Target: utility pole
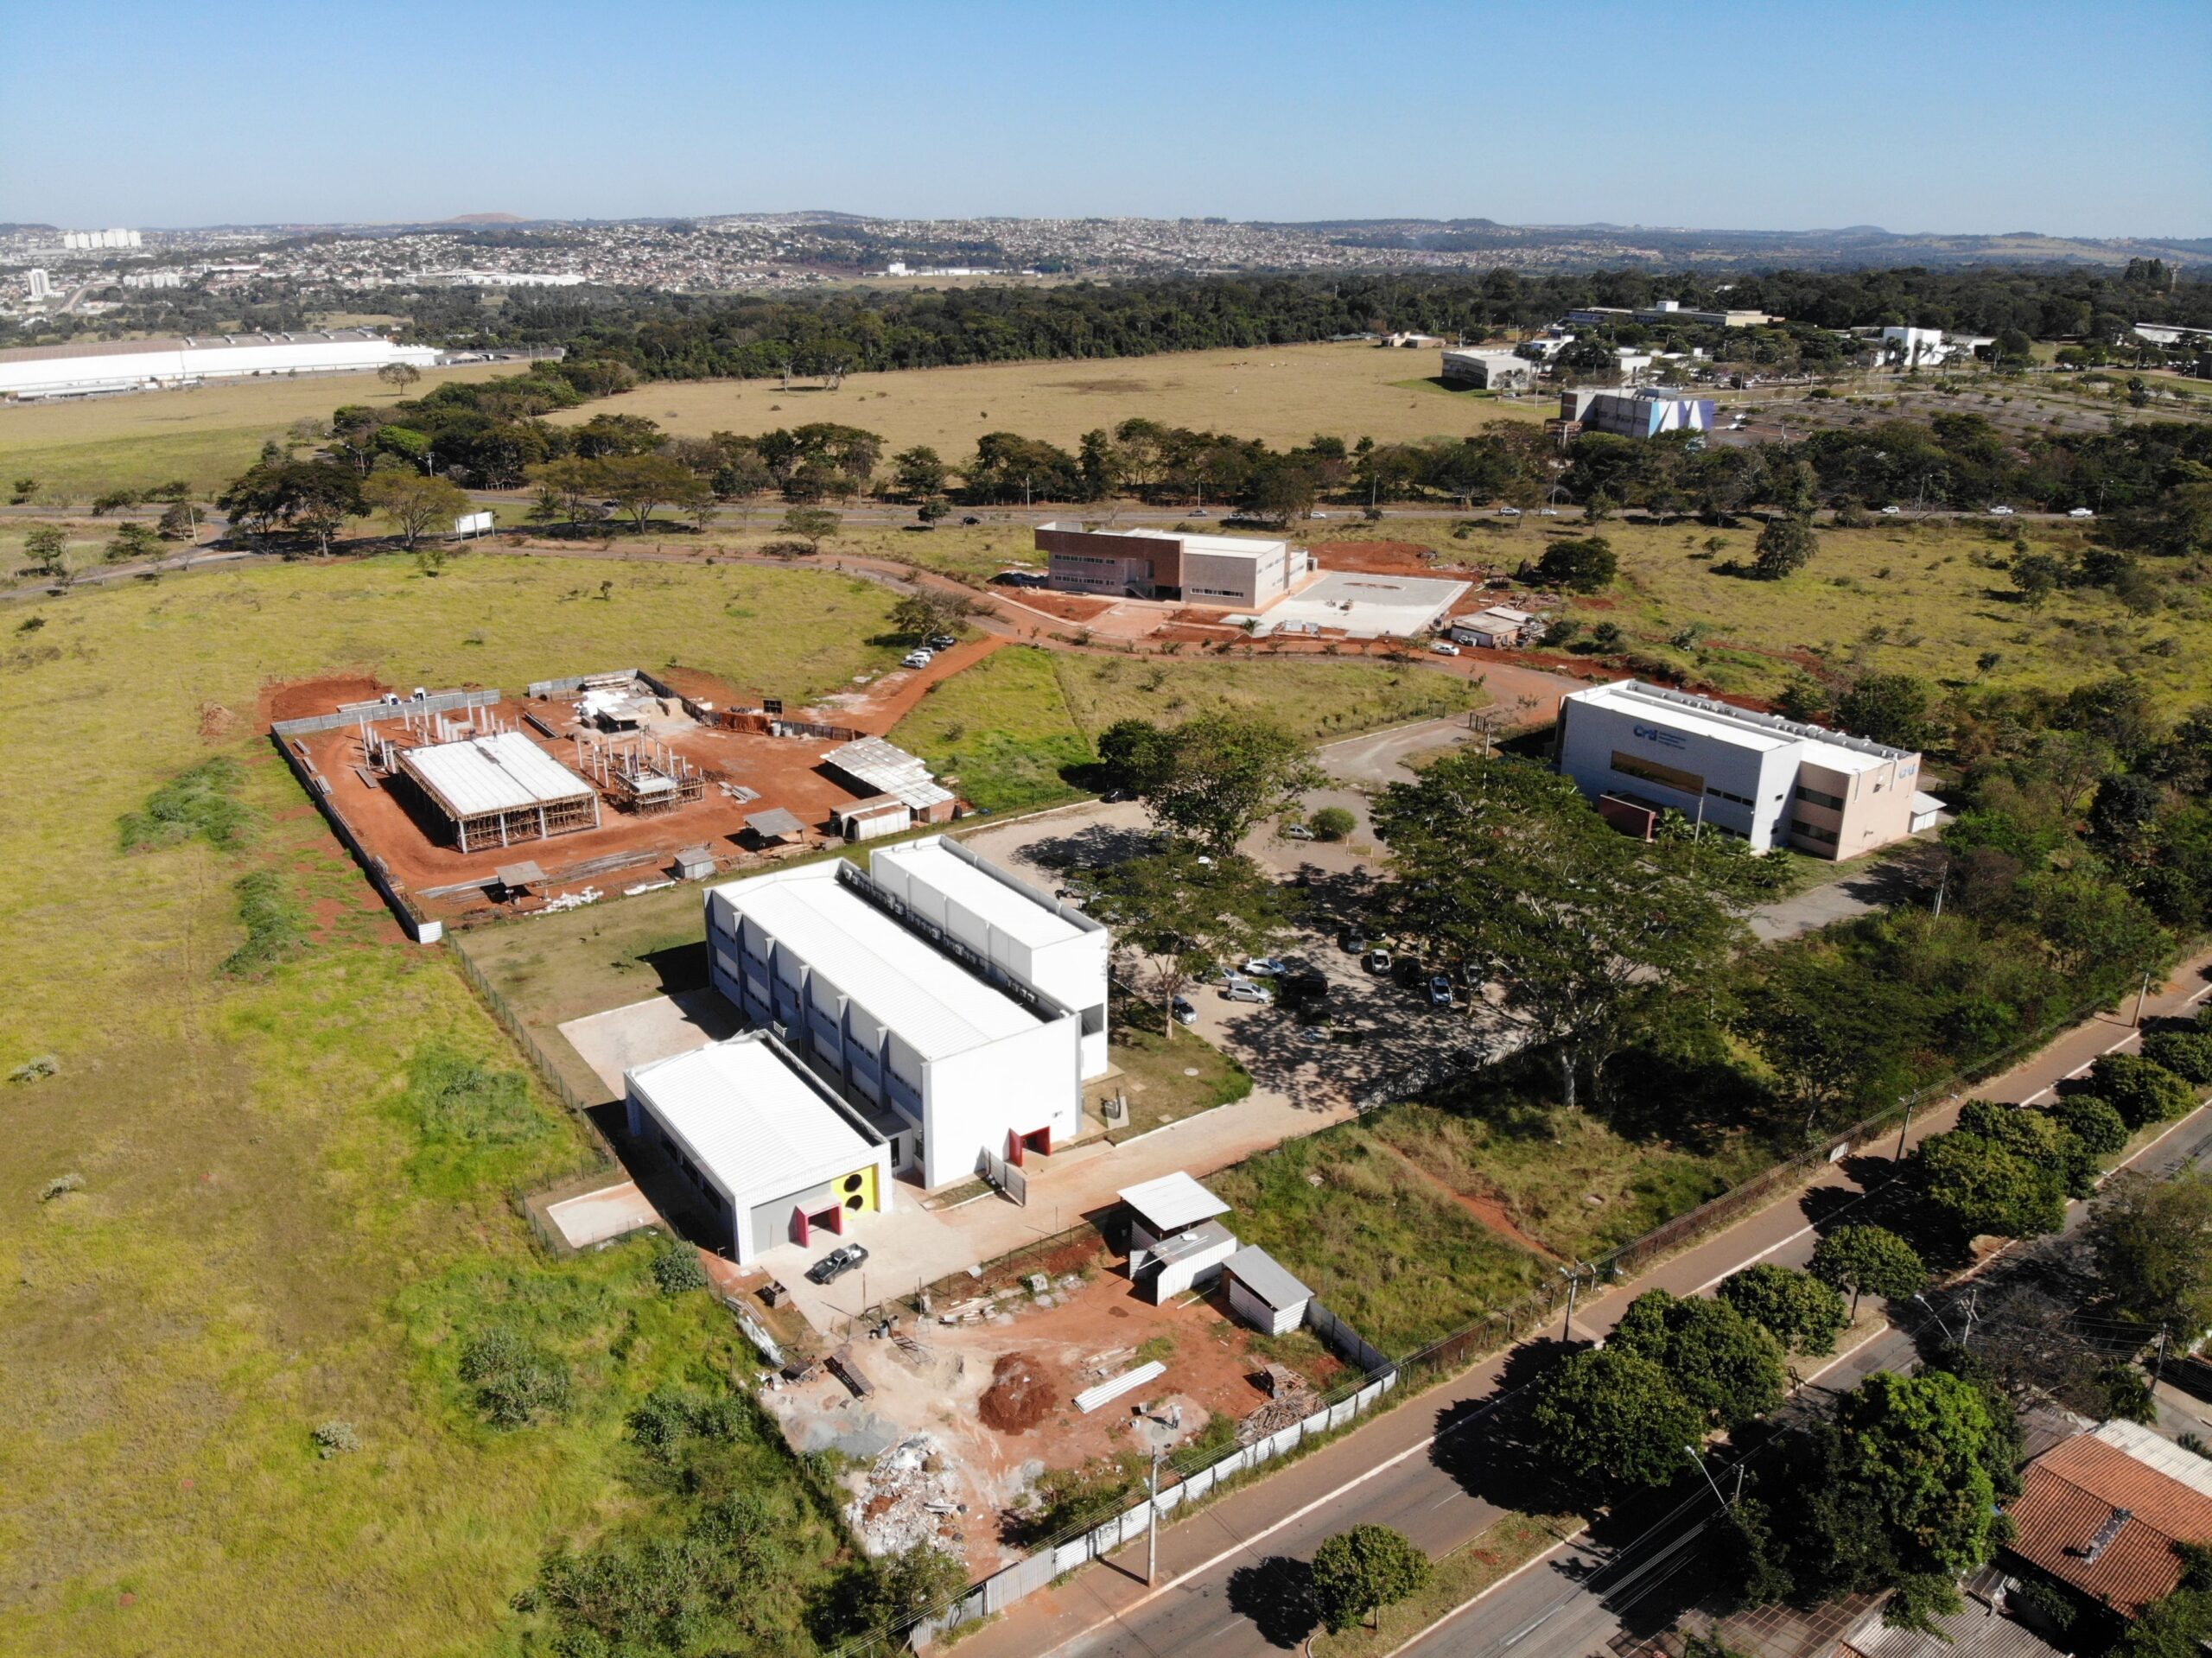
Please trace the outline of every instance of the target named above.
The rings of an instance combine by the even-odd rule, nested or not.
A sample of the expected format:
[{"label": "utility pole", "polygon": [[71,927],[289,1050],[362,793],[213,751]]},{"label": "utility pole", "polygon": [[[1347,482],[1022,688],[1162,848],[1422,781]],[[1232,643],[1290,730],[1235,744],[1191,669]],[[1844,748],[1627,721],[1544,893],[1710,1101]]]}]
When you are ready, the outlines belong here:
[{"label": "utility pole", "polygon": [[1596,1269],[1594,1266],[1577,1261],[1571,1266],[1559,1269],[1568,1279],[1569,1288],[1561,1340],[1571,1340],[1571,1326],[1582,1275],[1586,1273],[1594,1279]]},{"label": "utility pole", "polygon": [[1955,1340],[1948,1327],[1923,1294],[1916,1293],[1912,1299],[1922,1305],[1936,1321],[1948,1340]]},{"label": "utility pole", "polygon": [[1153,1456],[1148,1484],[1149,1504],[1147,1565],[1146,1581],[1149,1587],[1156,1582],[1157,1542],[1160,1521],[1157,1504],[1159,1472],[1161,1452],[1155,1447]]},{"label": "utility pole", "polygon": [[2168,1340],[2168,1331],[2163,1325],[2158,1331],[2152,1378],[2152,1387],[2154,1394],[2162,1375],[2163,1360]]},{"label": "utility pole", "polygon": [[2133,1023],[2138,1029],[2142,1026],[2147,997],[2152,975],[2147,969],[2143,975]]},{"label": "utility pole", "polygon": [[1901,1126],[1898,1141],[1892,1159],[1893,1165],[1901,1161],[1904,1153],[1912,1113],[1912,1098],[1909,1096],[1900,1097],[1904,1109],[1904,1117]]}]

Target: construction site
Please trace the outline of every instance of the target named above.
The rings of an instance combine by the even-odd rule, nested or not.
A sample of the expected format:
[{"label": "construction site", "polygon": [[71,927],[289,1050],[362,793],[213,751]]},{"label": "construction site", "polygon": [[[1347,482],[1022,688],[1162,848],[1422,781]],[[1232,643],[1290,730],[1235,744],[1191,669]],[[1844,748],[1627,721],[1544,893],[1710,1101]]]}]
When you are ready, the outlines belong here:
[{"label": "construction site", "polygon": [[1187,1292],[1156,1305],[1103,1257],[1080,1270],[1037,1275],[898,1316],[817,1363],[770,1379],[760,1396],[801,1454],[832,1449],[846,1458],[847,1519],[869,1553],[882,1556],[927,1541],[960,1555],[979,1576],[1020,1558],[1058,1474],[1203,1443],[1245,1444],[1304,1418],[1344,1365],[1308,1333],[1271,1341],[1232,1318],[1223,1296]]},{"label": "construction site", "polygon": [[857,728],[786,715],[780,704],[687,671],[617,670],[531,684],[518,700],[488,689],[397,690],[363,677],[280,687],[270,696],[271,736],[340,835],[416,937],[496,916],[565,910],[606,898],[769,864],[828,843],[949,819],[959,806],[916,759]]}]

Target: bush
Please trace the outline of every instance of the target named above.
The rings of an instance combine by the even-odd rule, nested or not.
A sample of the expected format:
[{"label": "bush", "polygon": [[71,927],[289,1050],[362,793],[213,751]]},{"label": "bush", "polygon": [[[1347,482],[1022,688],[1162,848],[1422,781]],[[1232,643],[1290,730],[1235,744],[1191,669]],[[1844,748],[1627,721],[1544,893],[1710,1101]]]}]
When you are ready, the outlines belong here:
[{"label": "bush", "polygon": [[245,942],[220,963],[223,973],[238,977],[257,977],[306,945],[305,915],[284,891],[281,879],[274,871],[260,870],[243,877],[234,883],[239,918],[247,931]]},{"label": "bush", "polygon": [[236,760],[225,757],[208,760],[171,780],[149,797],[143,811],[124,815],[118,823],[120,848],[125,852],[175,845],[198,835],[219,848],[232,848],[245,839],[253,820],[250,810],[234,797],[244,782],[244,770]]},{"label": "bush", "polygon": [[1613,581],[1618,569],[1618,556],[1604,537],[1592,537],[1556,541],[1548,546],[1536,564],[1535,574],[1538,581],[1582,593],[1598,592]]},{"label": "bush", "polygon": [[1765,525],[1757,541],[1753,571],[1760,579],[1775,580],[1793,573],[1810,562],[1817,549],[1817,539],[1808,521],[1795,517],[1777,517]]},{"label": "bush", "polygon": [[2143,1057],[2190,1083],[2200,1086],[2212,1085],[2212,1032],[2163,1032],[2146,1037],[2142,1045]]},{"label": "bush", "polygon": [[16,1067],[10,1072],[10,1081],[17,1083],[28,1083],[43,1080],[58,1073],[58,1060],[54,1055],[41,1055],[34,1057]]},{"label": "bush", "polygon": [[671,1296],[709,1288],[709,1280],[694,1247],[680,1245],[662,1251],[653,1258],[650,1270],[662,1293]]},{"label": "bush", "polygon": [[79,1173],[71,1172],[50,1179],[41,1189],[41,1202],[48,1202],[67,1194],[80,1191],[85,1184],[84,1177]]},{"label": "bush", "polygon": [[518,1428],[543,1416],[561,1414],[569,1402],[570,1382],[567,1364],[556,1356],[544,1351],[511,1330],[493,1329],[474,1337],[463,1349],[459,1365],[459,1377],[474,1389],[474,1404],[489,1425],[500,1428]]},{"label": "bush", "polygon": [[1339,842],[1350,835],[1357,827],[1357,819],[1348,809],[1338,806],[1320,808],[1312,815],[1308,823],[1318,840],[1327,842]]},{"label": "bush", "polygon": [[525,1077],[517,1070],[493,1069],[453,1047],[436,1042],[420,1050],[410,1063],[407,1102],[428,1140],[477,1144],[511,1143],[537,1132],[543,1121],[531,1102]]},{"label": "bush", "polygon": [[312,1437],[319,1458],[325,1459],[360,1450],[361,1443],[358,1432],[353,1424],[342,1419],[330,1419],[312,1429]]},{"label": "bush", "polygon": [[2145,1056],[2109,1052],[2095,1060],[2090,1079],[2093,1093],[2107,1100],[2132,1130],[2180,1118],[2195,1107],[2196,1101],[2190,1085],[2181,1077]]}]

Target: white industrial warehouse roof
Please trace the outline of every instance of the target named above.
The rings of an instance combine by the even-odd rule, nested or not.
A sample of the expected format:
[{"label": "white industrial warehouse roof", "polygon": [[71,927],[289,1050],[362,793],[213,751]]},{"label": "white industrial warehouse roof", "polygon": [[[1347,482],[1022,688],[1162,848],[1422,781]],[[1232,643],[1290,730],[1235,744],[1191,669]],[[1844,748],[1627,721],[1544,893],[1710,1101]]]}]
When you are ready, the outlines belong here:
[{"label": "white industrial warehouse roof", "polygon": [[757,924],[929,1060],[949,1057],[1036,1027],[1040,1021],[1018,1003],[966,970],[835,878],[836,865],[822,863],[714,887],[710,898],[728,904]]},{"label": "white industrial warehouse roof", "polygon": [[402,759],[457,815],[467,816],[522,809],[592,794],[592,786],[518,732],[505,732],[406,751]]},{"label": "white industrial warehouse roof", "polygon": [[1221,1200],[1185,1172],[1179,1171],[1117,1191],[1116,1197],[1136,1211],[1154,1233],[1162,1236],[1230,1211],[1231,1206]]},{"label": "white industrial warehouse roof", "polygon": [[1280,1312],[1311,1299],[1312,1291],[1279,1264],[1267,1251],[1256,1245],[1247,1245],[1223,1262],[1223,1269],[1271,1308]]},{"label": "white industrial warehouse roof", "polygon": [[870,736],[849,742],[823,756],[826,761],[877,791],[893,796],[911,809],[922,809],[953,800],[953,795],[933,779],[924,761],[880,738]]},{"label": "white industrial warehouse roof", "polygon": [[1568,699],[1647,715],[1656,722],[1760,753],[1802,745],[1804,760],[1848,775],[1867,771],[1897,759],[1914,758],[1912,751],[1743,709],[1708,698],[1661,689],[1631,679],[1570,695]]},{"label": "white industrial warehouse roof", "polygon": [[1001,933],[1033,949],[1074,939],[1087,931],[1058,913],[1052,904],[1031,889],[1001,880],[950,849],[941,838],[932,836],[912,843],[875,850],[869,858],[871,873],[881,863],[902,868],[914,880],[949,897]]},{"label": "white industrial warehouse roof", "polygon": [[1144,538],[1177,540],[1185,550],[1220,556],[1232,556],[1255,558],[1287,549],[1287,542],[1281,540],[1192,533],[1141,527],[1117,533]]},{"label": "white industrial warehouse roof", "polygon": [[766,1041],[754,1032],[637,1068],[627,1074],[631,1086],[659,1121],[684,1142],[699,1163],[734,1193],[779,1191],[863,1166],[874,1159],[875,1148],[842,1112]]}]

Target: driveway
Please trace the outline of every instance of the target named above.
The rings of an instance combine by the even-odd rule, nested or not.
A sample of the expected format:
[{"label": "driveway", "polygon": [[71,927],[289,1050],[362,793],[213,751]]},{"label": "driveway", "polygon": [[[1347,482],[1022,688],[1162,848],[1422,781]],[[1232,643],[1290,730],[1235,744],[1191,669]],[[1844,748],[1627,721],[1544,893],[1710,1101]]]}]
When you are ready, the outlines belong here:
[{"label": "driveway", "polygon": [[626,1070],[702,1047],[736,1033],[745,1024],[734,1007],[712,989],[699,989],[672,995],[664,995],[563,1023],[557,1030],[620,1102],[626,1098]]}]

